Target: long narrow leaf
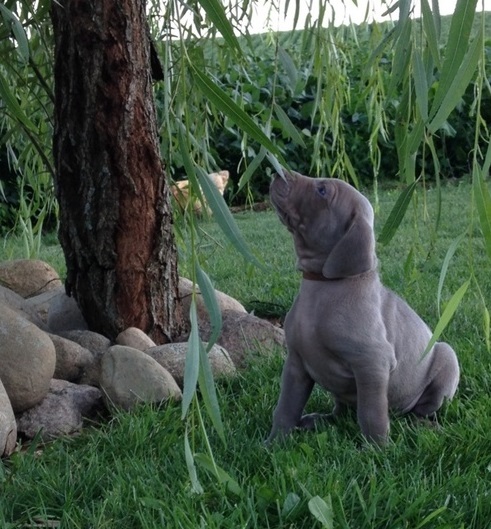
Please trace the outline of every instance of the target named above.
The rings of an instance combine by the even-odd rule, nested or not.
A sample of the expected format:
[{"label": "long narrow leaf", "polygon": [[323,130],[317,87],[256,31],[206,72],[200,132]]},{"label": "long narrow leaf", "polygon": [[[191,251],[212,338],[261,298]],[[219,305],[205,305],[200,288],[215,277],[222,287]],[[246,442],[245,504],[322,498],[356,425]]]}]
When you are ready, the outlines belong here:
[{"label": "long narrow leaf", "polygon": [[421,0],[422,18],[424,31],[426,36],[426,39],[434,62],[437,68],[440,69],[440,56],[438,42],[439,37],[437,31],[437,25],[436,21],[440,15],[438,12],[433,12],[430,7],[428,0]]},{"label": "long narrow leaf", "polygon": [[421,116],[425,122],[428,118],[428,87],[426,75],[426,72],[421,55],[418,50],[414,49],[413,52],[413,66],[414,64],[413,77],[416,94],[416,100]]},{"label": "long narrow leaf", "polygon": [[215,462],[211,460],[209,456],[198,452],[195,456],[195,461],[207,471],[216,477],[220,483],[226,486],[228,490],[238,496],[242,495],[242,490],[240,486],[237,481],[233,478],[223,469],[215,464]]},{"label": "long narrow leaf", "polygon": [[249,182],[252,176],[264,159],[266,155],[266,150],[262,145],[258,154],[257,154],[248,166],[245,172],[241,176],[238,185],[238,191],[242,190],[245,185]]},{"label": "long narrow leaf", "polygon": [[186,427],[186,430],[184,440],[185,458],[193,492],[197,494],[203,494],[204,490],[198,478],[193,456],[189,442],[188,435],[188,431]]},{"label": "long narrow leaf", "polygon": [[196,263],[196,274],[197,280],[204,302],[209,314],[212,332],[208,341],[208,345],[207,349],[208,351],[217,340],[221,332],[222,326],[222,317],[220,308],[217,301],[216,292],[208,276],[202,268]]},{"label": "long narrow leaf", "polygon": [[278,54],[280,61],[284,68],[290,81],[291,85],[292,91],[294,91],[297,83],[298,77],[298,72],[293,61],[291,57],[288,53],[281,45],[278,49]]},{"label": "long narrow leaf", "polygon": [[486,154],[481,173],[483,175],[488,175],[490,170],[491,164],[491,141],[489,141],[488,144]]},{"label": "long narrow leaf", "polygon": [[216,389],[209,359],[208,354],[202,342],[200,342],[199,350],[200,360],[200,367],[198,379],[199,386],[206,410],[218,434],[224,445],[226,445],[225,431],[221,417],[220,408],[216,392]]},{"label": "long narrow leaf", "polygon": [[253,139],[257,141],[266,148],[279,159],[280,163],[286,167],[288,165],[279,150],[252,119],[215,83],[204,73],[196,68],[191,62],[189,64],[194,80],[204,95],[214,104],[217,109],[225,114]]},{"label": "long narrow leaf", "polygon": [[201,204],[205,205],[201,189],[199,185],[198,180],[193,162],[191,158],[184,134],[183,126],[178,128],[178,139],[179,151],[181,155],[185,171],[193,190]]},{"label": "long narrow leaf", "polygon": [[473,194],[480,223],[481,231],[482,231],[488,256],[491,260],[491,194],[481,171],[478,167],[475,167],[473,173]]},{"label": "long narrow leaf", "polygon": [[248,260],[260,267],[263,266],[251,252],[225,202],[218,190],[204,170],[198,167],[197,171],[200,176],[200,184],[208,204],[212,211],[216,222],[237,250]]},{"label": "long narrow leaf", "polygon": [[419,180],[415,180],[413,183],[406,187],[402,193],[400,194],[387,219],[382,229],[378,239],[378,242],[382,244],[388,244],[396,232],[398,227],[403,219],[410,201]]},{"label": "long narrow leaf", "polygon": [[[428,127],[429,131],[433,133],[439,129],[457,105],[462,97],[476,70],[479,61],[482,55],[483,39],[483,35],[481,31],[474,40],[465,57],[460,69],[457,71],[455,76],[449,86],[447,91],[443,97],[437,111]],[[433,109],[435,105],[432,106],[432,114],[434,114]]]},{"label": "long narrow leaf", "polygon": [[275,113],[282,126],[284,132],[297,144],[306,149],[306,146],[301,135],[286,113],[279,105],[275,103],[274,106]]},{"label": "long narrow leaf", "polygon": [[470,284],[470,279],[468,279],[454,294],[448,303],[434,330],[433,334],[422,356],[423,357],[427,355],[439,338],[449,323],[458,307]]},{"label": "long narrow leaf", "polygon": [[200,365],[199,354],[200,341],[198,328],[196,304],[193,296],[190,308],[191,333],[188,342],[188,348],[185,363],[182,406],[182,419],[186,416],[188,410],[195,393],[197,385]]},{"label": "long narrow leaf", "polygon": [[447,44],[445,48],[445,58],[442,68],[437,90],[429,117],[433,118],[436,114],[448,92],[461,66],[468,48],[468,44],[472,28],[476,8],[477,0],[458,0],[456,6],[454,13],[452,16],[450,29]]},{"label": "long narrow leaf", "polygon": [[394,93],[401,82],[407,73],[412,52],[413,41],[412,40],[412,21],[408,18],[401,22],[402,25],[400,34],[397,39],[395,48],[389,89],[389,93]]},{"label": "long narrow leaf", "polygon": [[26,63],[29,59],[29,45],[27,36],[23,27],[17,16],[4,5],[0,2],[0,11],[5,21],[11,28],[13,34],[18,46],[18,50],[20,55]]},{"label": "long narrow leaf", "polygon": [[198,0],[199,4],[201,5],[212,22],[215,28],[220,32],[230,48],[240,53],[241,53],[240,43],[234,33],[233,28],[225,12],[223,3],[218,0]]},{"label": "long narrow leaf", "polygon": [[491,321],[490,314],[488,309],[485,305],[483,308],[483,318],[484,328],[485,340],[488,353],[491,352]]},{"label": "long narrow leaf", "polygon": [[437,293],[437,305],[440,317],[441,295],[444,283],[450,262],[455,252],[466,235],[462,234],[456,239],[452,242],[448,249],[442,265],[439,281]]},{"label": "long narrow leaf", "polygon": [[6,80],[0,71],[0,97],[4,102],[6,107],[14,118],[30,131],[36,132],[36,128],[26,115],[19,104],[15,96],[10,89]]}]

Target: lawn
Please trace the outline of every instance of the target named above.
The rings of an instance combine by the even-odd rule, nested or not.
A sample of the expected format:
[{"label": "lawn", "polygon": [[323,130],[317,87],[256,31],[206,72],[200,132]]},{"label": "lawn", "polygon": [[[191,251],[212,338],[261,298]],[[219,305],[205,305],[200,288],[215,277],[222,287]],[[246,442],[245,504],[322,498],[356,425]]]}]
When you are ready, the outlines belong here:
[{"label": "lawn", "polygon": [[[486,347],[481,299],[491,300],[491,276],[478,229],[470,224],[471,187],[466,184],[444,187],[439,232],[434,236],[437,191],[421,192],[390,245],[378,247],[381,275],[386,284],[405,298],[432,327],[438,320],[437,294],[440,271],[450,244],[463,233],[464,237],[451,261],[442,292],[442,310],[453,293],[471,276],[475,278],[443,338],[455,347],[461,363],[462,379],[456,398],[440,413],[440,429],[430,428],[405,417],[392,417],[390,442],[383,450],[366,445],[360,436],[355,417],[343,418],[338,425],[314,432],[299,433],[266,449],[262,443],[270,427],[272,409],[278,396],[282,357],[278,353],[251,366],[234,380],[218,383],[221,411],[228,439],[225,447],[209,425],[208,432],[216,462],[238,482],[235,492],[221,484],[200,465],[196,466],[204,492],[196,495],[192,489],[185,461],[184,429],[178,405],[156,407],[143,406],[133,413],[118,413],[104,426],[88,426],[80,436],[63,439],[47,445],[31,444],[0,465],[0,527],[125,528],[318,528],[448,528],[483,529],[490,526],[491,507],[491,354]],[[237,255],[212,221],[201,222],[200,257],[216,287],[237,298],[255,313],[282,317],[292,301],[299,284],[290,237],[271,210],[259,213],[245,212],[234,216],[241,230],[264,269],[254,268]],[[397,189],[380,191],[376,225],[380,229],[398,195]],[[42,256],[63,272],[62,257],[54,237],[48,237],[43,245]],[[330,409],[329,396],[316,389],[308,405],[308,411]],[[205,442],[196,424],[188,423],[196,452],[206,452]],[[3,250],[10,257],[20,256],[19,244],[10,241]],[[327,517],[322,524],[316,505],[321,505]],[[186,274],[185,262],[181,263],[181,273]]]}]

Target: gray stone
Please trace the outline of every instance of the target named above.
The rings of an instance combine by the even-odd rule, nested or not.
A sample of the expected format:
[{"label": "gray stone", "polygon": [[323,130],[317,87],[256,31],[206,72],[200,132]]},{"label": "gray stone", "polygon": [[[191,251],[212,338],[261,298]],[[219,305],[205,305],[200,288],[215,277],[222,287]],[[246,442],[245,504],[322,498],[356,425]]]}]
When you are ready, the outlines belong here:
[{"label": "gray stone", "polygon": [[67,296],[65,292],[61,292],[51,300],[48,312],[48,325],[52,332],[58,334],[61,332],[73,330],[87,330],[88,326],[81,312],[75,299],[72,297]]},{"label": "gray stone", "polygon": [[[144,352],[155,360],[171,374],[179,386],[182,388],[183,384],[186,356],[188,348],[188,342],[177,342],[175,343],[165,344],[148,349]],[[232,376],[236,374],[236,369],[227,351],[219,345],[214,344],[208,353],[208,357],[214,378],[227,377]]]},{"label": "gray stone", "polygon": [[111,345],[111,341],[102,335],[88,330],[74,330],[57,333],[67,339],[77,343],[92,353],[92,361],[86,366],[79,382],[83,384],[91,385],[99,387],[100,383],[101,359]]},{"label": "gray stone", "polygon": [[15,413],[25,410],[39,403],[47,394],[50,381],[54,374],[56,359],[55,348],[49,336],[17,313],[4,306],[0,305],[0,376]]},{"label": "gray stone", "polygon": [[29,302],[13,291],[0,285],[0,305],[6,306],[20,315],[38,327],[43,330],[48,330],[47,325],[40,318],[29,304]]},{"label": "gray stone", "polygon": [[116,345],[109,348],[102,358],[100,384],[109,407],[111,405],[128,410],[138,403],[144,402],[151,403],[158,403],[170,399],[180,399],[182,395],[180,389],[171,375],[152,358],[139,350],[124,346]]},{"label": "gray stone", "polygon": [[31,440],[39,433],[41,439],[47,441],[63,435],[68,435],[78,432],[82,427],[84,417],[94,418],[104,410],[102,395],[99,389],[90,386],[76,385],[66,381],[52,379],[49,392],[44,400],[36,406],[22,413],[18,418],[17,424],[18,432]]},{"label": "gray stone", "polygon": [[25,300],[25,305],[30,308],[28,309],[37,315],[43,322],[47,327],[48,319],[49,307],[54,299],[65,293],[65,289],[63,285],[43,293],[29,298]]},{"label": "gray stone", "polygon": [[94,356],[92,352],[73,341],[57,335],[50,334],[50,337],[55,347],[56,355],[56,365],[54,374],[54,378],[74,382],[78,382],[84,375],[94,362]]},{"label": "gray stone", "polygon": [[[255,358],[262,356],[269,355],[281,348],[285,348],[285,343],[284,330],[265,320],[261,319],[251,314],[228,310],[223,313],[222,317],[223,325],[221,334],[217,342],[227,350],[234,364],[237,368],[244,367]],[[204,341],[208,340],[211,334],[211,326],[203,323],[200,327],[200,336]]]},{"label": "gray stone", "polygon": [[[191,302],[193,282],[186,278],[180,277],[178,289],[184,315],[188,316]],[[231,310],[243,313],[247,313],[246,309],[235,299],[220,291],[215,290],[218,305],[222,313],[225,311]],[[207,309],[201,294],[199,294],[196,299],[198,320],[199,325],[209,325],[209,317]]]},{"label": "gray stone", "polygon": [[1,380],[0,381],[0,457],[4,456],[8,456],[14,451],[16,443],[17,433],[17,429],[15,417],[10,401]]},{"label": "gray stone", "polygon": [[21,260],[5,261],[0,264],[0,284],[12,290],[25,298],[40,294],[47,291],[60,286],[62,284],[57,272],[49,264],[39,260],[19,259]]},{"label": "gray stone", "polygon": [[119,334],[115,340],[116,344],[131,347],[138,350],[143,351],[149,348],[156,346],[155,342],[146,334],[141,330],[134,327],[130,327]]}]

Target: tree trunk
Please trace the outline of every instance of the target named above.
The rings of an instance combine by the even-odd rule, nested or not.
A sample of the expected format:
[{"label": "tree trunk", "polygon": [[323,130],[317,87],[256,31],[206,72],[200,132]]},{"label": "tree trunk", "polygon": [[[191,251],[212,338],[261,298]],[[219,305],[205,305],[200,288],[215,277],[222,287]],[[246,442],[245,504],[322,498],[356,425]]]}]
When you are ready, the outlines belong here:
[{"label": "tree trunk", "polygon": [[112,338],[129,326],[137,327],[148,333],[157,343],[167,342],[181,332],[183,323],[177,295],[177,253],[173,234],[169,192],[160,156],[150,70],[150,43],[144,0],[67,0],[51,5],[55,42],[55,115],[54,154],[56,169],[55,185],[60,208],[60,239],[67,265],[66,293],[75,297],[90,329]]}]

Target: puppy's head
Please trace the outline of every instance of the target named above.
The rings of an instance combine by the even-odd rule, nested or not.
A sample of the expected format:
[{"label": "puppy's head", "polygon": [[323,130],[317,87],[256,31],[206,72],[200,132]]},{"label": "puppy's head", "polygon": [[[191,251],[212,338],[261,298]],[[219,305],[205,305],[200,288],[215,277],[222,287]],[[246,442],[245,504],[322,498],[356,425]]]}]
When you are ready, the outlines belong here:
[{"label": "puppy's head", "polygon": [[344,278],[358,275],[376,268],[375,243],[373,229],[373,210],[368,200],[354,188],[341,180],[325,178],[319,179],[309,178],[298,173],[284,171],[282,176],[277,175],[270,186],[270,198],[282,222],[293,235],[297,257],[297,266],[301,271],[319,273],[329,279]]}]

